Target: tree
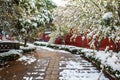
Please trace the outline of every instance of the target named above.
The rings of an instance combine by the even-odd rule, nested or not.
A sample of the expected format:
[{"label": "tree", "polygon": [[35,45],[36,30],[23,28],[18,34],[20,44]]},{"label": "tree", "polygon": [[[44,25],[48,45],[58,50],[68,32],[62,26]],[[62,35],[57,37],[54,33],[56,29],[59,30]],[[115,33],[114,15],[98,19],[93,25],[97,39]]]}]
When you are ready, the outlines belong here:
[{"label": "tree", "polygon": [[97,47],[99,50],[99,44],[104,37],[108,37],[110,39],[115,40],[114,43],[117,44],[120,39],[120,32],[119,34],[120,26],[120,9],[119,11],[120,5],[120,1],[118,0],[70,0],[69,4],[64,7],[58,7],[54,12],[55,18],[55,22],[54,20],[55,25],[59,25],[59,27],[64,26],[66,27],[75,29],[75,34],[73,36],[78,34],[79,33],[83,34],[85,37],[87,33],[87,38],[92,37],[92,41],[91,39],[90,44],[91,47],[95,47],[95,43],[97,38]]},{"label": "tree", "polygon": [[[11,24],[12,25],[7,26],[9,27],[6,26],[5,26],[7,30],[9,28],[10,28],[10,31],[15,35],[20,37],[18,38],[22,38],[20,39],[24,40],[24,46],[26,46],[26,43],[28,40],[36,30],[37,29],[41,27],[45,27],[48,28],[45,26],[50,26],[52,23],[53,17],[51,13],[53,8],[55,7],[54,3],[53,3],[49,0],[4,0],[6,1],[2,0],[1,0],[1,4],[4,3],[6,4],[4,6],[3,4],[4,8],[6,5],[7,9],[8,10],[5,10],[6,8],[4,9],[0,9],[8,12],[3,12],[3,14],[5,13],[9,14],[10,13],[12,14],[10,15],[15,19],[12,21],[11,22],[6,19],[7,18],[9,17],[6,15],[2,17],[4,17],[6,18],[0,21],[5,21]],[[8,5],[7,4],[10,4],[11,6],[11,7]],[[13,10],[11,11],[10,10],[11,8]],[[12,12],[15,14],[13,14],[10,12]],[[2,24],[6,25],[4,23]],[[10,19],[11,21],[11,18]]]},{"label": "tree", "polygon": [[0,8],[1,6],[0,11],[0,27],[3,31],[4,29],[4,33],[5,31],[7,34],[11,34],[10,33],[11,28],[13,28],[13,24],[14,25],[17,18],[17,12],[16,14],[13,0],[0,0]]}]

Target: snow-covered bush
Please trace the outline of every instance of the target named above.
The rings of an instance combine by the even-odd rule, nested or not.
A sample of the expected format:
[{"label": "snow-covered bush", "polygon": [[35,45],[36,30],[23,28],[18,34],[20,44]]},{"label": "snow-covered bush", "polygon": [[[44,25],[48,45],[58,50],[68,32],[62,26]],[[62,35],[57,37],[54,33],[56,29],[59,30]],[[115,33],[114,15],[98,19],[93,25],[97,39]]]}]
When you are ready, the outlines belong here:
[{"label": "snow-covered bush", "polygon": [[21,55],[22,57],[23,51],[21,50],[11,50],[7,52],[0,53],[0,60],[4,61],[13,60],[14,60],[20,57]]},{"label": "snow-covered bush", "polygon": [[36,46],[33,45],[28,43],[27,45],[29,46],[23,47],[25,46],[20,46],[20,49],[23,50],[24,53],[31,52],[31,51],[35,51],[36,50]]}]

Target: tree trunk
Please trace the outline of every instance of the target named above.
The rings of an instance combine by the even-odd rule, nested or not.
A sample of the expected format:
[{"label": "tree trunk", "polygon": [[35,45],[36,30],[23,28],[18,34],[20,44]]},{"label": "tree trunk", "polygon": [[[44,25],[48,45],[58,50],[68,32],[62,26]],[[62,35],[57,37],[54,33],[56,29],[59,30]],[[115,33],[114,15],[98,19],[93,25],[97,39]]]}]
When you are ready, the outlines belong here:
[{"label": "tree trunk", "polygon": [[28,46],[27,45],[27,38],[25,38],[24,41],[24,47]]}]

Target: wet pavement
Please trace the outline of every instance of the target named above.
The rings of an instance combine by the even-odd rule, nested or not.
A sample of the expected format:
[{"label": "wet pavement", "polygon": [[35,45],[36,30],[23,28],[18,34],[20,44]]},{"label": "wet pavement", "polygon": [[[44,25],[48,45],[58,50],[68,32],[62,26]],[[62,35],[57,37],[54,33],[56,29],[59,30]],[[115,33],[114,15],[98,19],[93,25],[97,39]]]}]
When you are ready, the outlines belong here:
[{"label": "wet pavement", "polygon": [[[20,59],[15,61],[11,61],[7,62],[7,64],[1,68],[0,69],[0,80],[98,80],[100,73],[92,64],[85,60],[79,55],[78,55],[67,53],[56,51],[50,51],[46,49],[39,48],[38,50],[33,53],[28,53],[23,56],[24,59],[26,58],[26,60],[24,60]],[[106,78],[102,75],[100,80],[110,80]]]}]

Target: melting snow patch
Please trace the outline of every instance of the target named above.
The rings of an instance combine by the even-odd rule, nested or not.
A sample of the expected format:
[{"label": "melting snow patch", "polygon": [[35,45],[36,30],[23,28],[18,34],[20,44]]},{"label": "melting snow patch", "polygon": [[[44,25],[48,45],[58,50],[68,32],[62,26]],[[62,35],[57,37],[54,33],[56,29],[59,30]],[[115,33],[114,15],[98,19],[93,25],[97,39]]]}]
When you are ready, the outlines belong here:
[{"label": "melting snow patch", "polygon": [[40,76],[45,75],[45,73],[41,73],[38,75],[42,75]]},{"label": "melting snow patch", "polygon": [[40,76],[34,79],[39,79],[37,80],[41,79],[45,79],[44,78]]},{"label": "melting snow patch", "polygon": [[23,77],[23,79],[28,80],[33,80],[33,77]]},{"label": "melting snow patch", "polygon": [[31,63],[36,61],[36,58],[31,56],[23,56],[17,60],[20,61],[24,61],[28,64],[32,64]]}]

